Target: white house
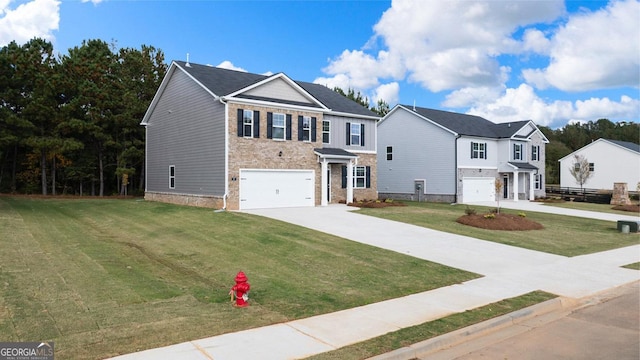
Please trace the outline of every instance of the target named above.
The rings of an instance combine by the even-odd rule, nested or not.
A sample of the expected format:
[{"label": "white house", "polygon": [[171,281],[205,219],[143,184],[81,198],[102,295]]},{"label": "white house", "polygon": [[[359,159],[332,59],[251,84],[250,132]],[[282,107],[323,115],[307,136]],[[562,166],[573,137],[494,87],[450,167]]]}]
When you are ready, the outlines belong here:
[{"label": "white house", "polygon": [[575,163],[574,155],[579,155],[584,157],[589,162],[592,175],[583,186],[584,188],[612,190],[614,183],[627,183],[628,190],[635,190],[640,180],[640,145],[634,143],[601,138],[575,151],[559,160],[560,166],[560,187],[580,187],[570,172]]},{"label": "white house", "polygon": [[[402,199],[465,203],[487,201],[494,201],[498,198],[517,200],[529,200],[545,196],[545,145],[549,141],[531,120],[497,124],[481,117],[406,105],[397,105],[378,124],[378,172],[378,197]],[[496,179],[501,183],[500,193],[496,194]]]}]

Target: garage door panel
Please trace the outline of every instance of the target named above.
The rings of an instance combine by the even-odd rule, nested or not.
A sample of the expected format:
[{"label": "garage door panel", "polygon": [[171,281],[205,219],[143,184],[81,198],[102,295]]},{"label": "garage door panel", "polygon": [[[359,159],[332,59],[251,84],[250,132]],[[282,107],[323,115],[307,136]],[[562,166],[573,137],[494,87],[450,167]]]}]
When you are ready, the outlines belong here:
[{"label": "garage door panel", "polygon": [[314,194],[315,180],[315,174],[313,170],[240,170],[240,209],[246,209],[267,208],[290,207],[315,206]]},{"label": "garage door panel", "polygon": [[495,201],[495,178],[463,178],[463,203]]}]

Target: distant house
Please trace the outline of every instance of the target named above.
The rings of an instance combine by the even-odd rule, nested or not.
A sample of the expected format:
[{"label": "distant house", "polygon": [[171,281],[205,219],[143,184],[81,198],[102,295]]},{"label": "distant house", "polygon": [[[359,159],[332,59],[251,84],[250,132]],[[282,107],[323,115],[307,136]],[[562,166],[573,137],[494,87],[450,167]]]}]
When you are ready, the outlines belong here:
[{"label": "distant house", "polygon": [[634,191],[640,181],[640,145],[634,143],[601,138],[585,146],[560,159],[560,187],[580,187],[570,172],[575,163],[574,155],[579,155],[584,156],[590,165],[591,176],[583,186],[584,188],[612,190],[614,183],[627,183],[628,189]]},{"label": "distant house", "polygon": [[281,73],[268,76],[176,61],[171,65],[142,121],[146,129],[146,180],[145,199],[159,201],[233,210],[244,209],[325,205],[342,201],[376,198],[376,122],[380,119],[375,113],[322,85],[296,81]]},{"label": "distant house", "polygon": [[[391,198],[465,203],[485,201],[494,201],[498,198],[518,200],[545,196],[545,145],[548,141],[542,132],[529,120],[497,124],[481,117],[398,104],[378,124],[378,193],[381,198]],[[500,193],[496,194],[496,178],[501,184]]]}]

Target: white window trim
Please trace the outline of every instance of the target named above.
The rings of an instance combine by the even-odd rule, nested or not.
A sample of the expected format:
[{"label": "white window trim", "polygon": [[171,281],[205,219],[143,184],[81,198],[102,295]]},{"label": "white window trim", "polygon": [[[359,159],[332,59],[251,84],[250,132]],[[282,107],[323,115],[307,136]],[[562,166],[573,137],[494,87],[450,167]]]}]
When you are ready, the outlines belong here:
[{"label": "white window trim", "polygon": [[[524,157],[523,144],[514,144],[513,159],[514,161],[518,160],[523,161]],[[516,152],[516,149],[517,147],[518,151]],[[518,157],[516,157],[516,153],[517,153]]]},{"label": "white window trim", "polygon": [[[354,166],[353,169],[353,188],[356,189],[365,189],[366,187],[366,166]],[[359,178],[362,179],[362,186],[358,186],[358,181],[357,181]],[[362,169],[362,175],[358,176],[358,169]]]},{"label": "white window trim", "polygon": [[[248,138],[254,137],[253,136],[254,126],[253,111],[251,110],[244,109],[243,112],[243,120],[242,124],[243,128],[243,137]],[[246,126],[250,126],[250,130],[246,132]],[[250,118],[250,123],[245,122],[245,120]],[[247,116],[248,113],[251,116]]]},{"label": "white window trim", "polygon": [[[283,113],[273,113],[272,116],[272,132],[271,132],[273,141],[274,140],[281,141],[285,141],[286,139],[286,123],[287,123],[286,119],[286,115]],[[275,136],[275,129],[277,128],[282,128],[282,138],[276,137]],[[283,125],[281,126],[277,126],[275,125],[276,121],[276,116],[282,116],[282,121]]]},{"label": "white window trim", "polygon": [[[487,150],[485,146],[486,143],[476,142],[472,142],[472,147],[474,148],[472,154],[472,159],[486,159],[486,152]],[[476,148],[477,145],[477,150]]]},{"label": "white window trim", "polygon": [[[311,122],[312,120],[310,116],[303,116],[302,125],[303,137],[303,141],[306,142],[311,142]],[[308,127],[305,127],[305,124],[308,124]],[[306,134],[306,138],[305,140],[305,136]]]},{"label": "white window trim", "polygon": [[535,174],[535,182],[534,186],[535,190],[541,190],[542,188],[542,174]]},{"label": "white window trim", "polygon": [[[361,146],[362,141],[361,138],[362,134],[361,133],[362,126],[361,128],[361,123],[351,123],[350,126],[350,135],[349,133],[350,139],[350,145],[353,146]],[[357,136],[359,141],[355,142],[353,140],[353,136]],[[354,128],[357,129],[357,135],[355,134],[354,133]]]},{"label": "white window trim", "polygon": [[393,146],[387,146],[386,149],[386,160],[388,161],[392,161],[393,159]]},{"label": "white window trim", "polygon": [[[329,120],[323,120],[322,123],[322,143],[325,144],[330,144],[331,142],[331,121]],[[324,125],[326,122],[328,125],[328,130],[326,131],[325,132]],[[324,137],[326,133],[327,137],[327,142],[324,141]]]},{"label": "white window trim", "polygon": [[532,152],[531,157],[532,161],[540,161],[540,146],[536,145],[535,144],[532,148]]},{"label": "white window trim", "polygon": [[169,189],[175,189],[175,165],[169,165]]}]

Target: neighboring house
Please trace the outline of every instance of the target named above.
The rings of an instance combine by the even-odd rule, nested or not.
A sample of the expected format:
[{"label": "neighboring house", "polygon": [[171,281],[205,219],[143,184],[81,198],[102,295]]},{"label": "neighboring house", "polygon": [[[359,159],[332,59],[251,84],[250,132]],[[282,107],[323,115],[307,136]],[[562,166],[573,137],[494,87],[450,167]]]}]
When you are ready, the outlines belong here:
[{"label": "neighboring house", "polygon": [[325,205],[342,201],[376,198],[376,123],[380,118],[368,109],[321,85],[295,81],[281,73],[268,76],[176,61],[172,63],[142,122],[146,129],[146,180],[145,199],[159,201],[233,210],[259,208]]},{"label": "neighboring house", "polygon": [[[545,145],[549,141],[531,120],[497,124],[481,117],[397,104],[378,124],[378,192],[380,198],[390,198],[466,203],[484,201],[494,201],[498,198],[518,200],[545,196]],[[500,193],[496,194],[496,178],[501,184]]]},{"label": "neighboring house", "polygon": [[574,155],[581,155],[589,162],[592,175],[583,186],[584,188],[613,190],[614,183],[627,183],[628,190],[635,191],[640,181],[640,145],[634,143],[600,138],[560,159],[560,187],[580,187],[570,172],[575,163]]}]

